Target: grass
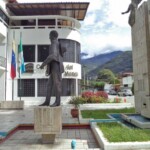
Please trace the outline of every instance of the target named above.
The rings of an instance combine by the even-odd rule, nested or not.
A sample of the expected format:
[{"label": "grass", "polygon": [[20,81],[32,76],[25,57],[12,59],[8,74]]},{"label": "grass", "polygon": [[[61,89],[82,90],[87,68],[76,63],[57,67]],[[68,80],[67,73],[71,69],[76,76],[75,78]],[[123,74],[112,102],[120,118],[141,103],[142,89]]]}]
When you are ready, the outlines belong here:
[{"label": "grass", "polygon": [[110,142],[132,142],[139,141],[137,142],[146,141],[150,141],[150,129],[142,129],[132,128],[132,129],[121,125],[121,124],[114,122],[116,123],[98,123],[99,128],[100,128],[104,135],[106,139]]},{"label": "grass", "polygon": [[130,109],[127,108],[125,109],[114,109],[100,110],[82,110],[81,113],[83,118],[87,118],[102,119],[109,119],[109,116],[108,118],[107,114],[112,113],[135,113],[135,108],[128,108]]}]

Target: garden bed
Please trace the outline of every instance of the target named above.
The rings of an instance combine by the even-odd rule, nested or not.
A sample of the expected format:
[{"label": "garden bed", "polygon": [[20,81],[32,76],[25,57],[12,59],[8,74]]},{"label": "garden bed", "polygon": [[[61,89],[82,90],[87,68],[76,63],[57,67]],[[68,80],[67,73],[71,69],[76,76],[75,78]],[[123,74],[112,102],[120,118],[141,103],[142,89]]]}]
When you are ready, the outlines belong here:
[{"label": "garden bed", "polygon": [[108,119],[109,118],[107,114],[114,113],[135,113],[135,108],[126,108],[122,109],[111,109],[97,110],[81,110],[81,111],[82,118],[86,118],[101,119]]},{"label": "garden bed", "polygon": [[134,113],[136,109],[132,108],[125,108],[123,109],[119,109],[91,110],[81,110],[80,114],[84,121],[89,119],[90,125],[91,123],[91,128],[100,146],[105,150],[128,150],[135,149],[133,150],[146,149],[150,149],[150,130],[148,129],[144,129],[144,130],[136,128],[130,128],[123,125],[121,123],[114,119],[113,121],[112,117],[110,120],[107,114],[116,113],[120,114],[121,113]]},{"label": "garden bed", "polygon": [[112,122],[110,123],[92,123],[91,125],[92,131],[93,131],[100,146],[105,150],[132,150],[130,149],[138,150],[142,149],[146,150],[150,149],[150,130],[136,129],[131,129],[124,126],[116,122],[112,123]]}]

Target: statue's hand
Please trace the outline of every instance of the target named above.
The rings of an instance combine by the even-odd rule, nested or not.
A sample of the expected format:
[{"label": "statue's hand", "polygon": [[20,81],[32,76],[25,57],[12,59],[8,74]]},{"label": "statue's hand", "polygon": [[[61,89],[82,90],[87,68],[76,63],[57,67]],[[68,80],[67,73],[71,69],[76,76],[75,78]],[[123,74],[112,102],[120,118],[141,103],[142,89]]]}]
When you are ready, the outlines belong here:
[{"label": "statue's hand", "polygon": [[41,69],[44,69],[44,65],[43,62],[39,68]]},{"label": "statue's hand", "polygon": [[121,14],[125,14],[123,11]]}]

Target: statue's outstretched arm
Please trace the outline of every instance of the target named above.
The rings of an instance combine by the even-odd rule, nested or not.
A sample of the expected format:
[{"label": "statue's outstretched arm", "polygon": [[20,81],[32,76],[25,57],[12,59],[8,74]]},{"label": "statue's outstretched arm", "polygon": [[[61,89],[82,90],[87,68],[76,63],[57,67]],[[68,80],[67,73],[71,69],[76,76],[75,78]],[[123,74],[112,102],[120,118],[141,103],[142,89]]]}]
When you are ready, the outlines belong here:
[{"label": "statue's outstretched arm", "polygon": [[127,11],[121,13],[124,14],[125,14],[131,11],[131,5],[133,4],[130,4],[127,10]]},{"label": "statue's outstretched arm", "polygon": [[49,55],[43,62],[40,67],[40,69],[43,69],[44,67],[45,66],[49,63],[54,59],[55,60],[56,59],[55,56],[51,55]]}]

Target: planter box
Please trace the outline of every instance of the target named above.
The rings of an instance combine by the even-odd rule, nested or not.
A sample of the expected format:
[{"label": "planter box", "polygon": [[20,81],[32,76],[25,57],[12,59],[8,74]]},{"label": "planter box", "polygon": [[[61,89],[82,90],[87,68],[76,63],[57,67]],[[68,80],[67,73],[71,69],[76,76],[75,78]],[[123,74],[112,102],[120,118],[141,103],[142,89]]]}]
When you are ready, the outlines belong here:
[{"label": "planter box", "polygon": [[24,107],[24,101],[1,101],[0,104],[0,109],[23,109]]},{"label": "planter box", "polygon": [[145,149],[149,150],[150,148],[150,144],[149,140],[148,142],[109,142],[104,136],[102,132],[99,128],[96,123],[92,123],[91,126],[91,128],[98,142],[98,143],[102,149],[107,150],[132,150],[130,149],[135,150],[141,150],[139,149],[147,150]]},{"label": "planter box", "polygon": [[89,110],[104,109],[116,109],[131,108],[135,106],[130,103],[94,103],[96,104],[93,103],[91,104],[84,104],[80,105],[80,110]]}]

